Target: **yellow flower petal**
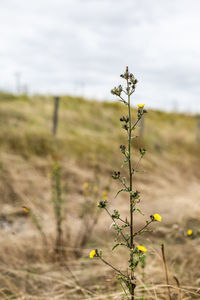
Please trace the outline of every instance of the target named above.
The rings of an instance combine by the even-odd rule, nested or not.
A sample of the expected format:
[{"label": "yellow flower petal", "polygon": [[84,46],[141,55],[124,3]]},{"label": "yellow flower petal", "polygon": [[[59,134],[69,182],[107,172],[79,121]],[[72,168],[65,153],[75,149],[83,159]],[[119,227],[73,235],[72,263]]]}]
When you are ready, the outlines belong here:
[{"label": "yellow flower petal", "polygon": [[190,236],[191,236],[193,232],[190,228],[187,232],[187,235]]},{"label": "yellow flower petal", "polygon": [[146,105],[144,104],[138,104],[136,105],[140,108],[142,108]]},{"label": "yellow flower petal", "polygon": [[147,251],[146,247],[139,245],[137,247],[139,251],[143,252],[147,252]]},{"label": "yellow flower petal", "polygon": [[109,193],[108,192],[107,190],[103,190],[102,194],[105,196]]},{"label": "yellow flower petal", "polygon": [[154,219],[155,220],[159,222],[163,221],[162,220],[162,217],[158,214],[157,213],[153,215]]},{"label": "yellow flower petal", "polygon": [[83,185],[84,188],[88,188],[89,185],[88,182],[85,182]]},{"label": "yellow flower petal", "polygon": [[92,250],[89,255],[90,258],[92,258],[96,255],[96,251],[94,250]]},{"label": "yellow flower petal", "polygon": [[103,196],[103,200],[106,201],[108,200],[108,197],[107,196]]}]

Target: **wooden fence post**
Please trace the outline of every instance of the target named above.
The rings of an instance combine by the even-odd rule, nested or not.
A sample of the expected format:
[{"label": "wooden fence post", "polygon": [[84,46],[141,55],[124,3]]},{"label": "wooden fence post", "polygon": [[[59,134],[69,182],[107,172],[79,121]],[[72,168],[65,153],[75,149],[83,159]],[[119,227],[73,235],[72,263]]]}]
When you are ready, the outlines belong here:
[{"label": "wooden fence post", "polygon": [[144,117],[143,115],[139,123],[139,136],[142,138],[144,134]]},{"label": "wooden fence post", "polygon": [[60,97],[56,96],[55,98],[54,96],[54,106],[53,121],[53,128],[52,132],[54,136],[56,136],[58,121],[58,113],[59,105]]}]

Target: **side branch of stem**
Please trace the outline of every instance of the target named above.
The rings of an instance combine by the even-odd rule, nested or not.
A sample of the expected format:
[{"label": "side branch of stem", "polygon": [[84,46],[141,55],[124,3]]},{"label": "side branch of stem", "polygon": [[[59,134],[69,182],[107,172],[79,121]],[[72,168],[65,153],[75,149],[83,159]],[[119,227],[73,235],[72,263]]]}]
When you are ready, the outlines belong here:
[{"label": "side branch of stem", "polygon": [[[119,227],[115,220],[115,219],[110,213],[106,207],[104,208],[113,221],[117,227]],[[130,246],[128,240],[125,236],[121,230],[120,229],[120,233],[123,238],[127,244],[127,245],[130,249]]]}]

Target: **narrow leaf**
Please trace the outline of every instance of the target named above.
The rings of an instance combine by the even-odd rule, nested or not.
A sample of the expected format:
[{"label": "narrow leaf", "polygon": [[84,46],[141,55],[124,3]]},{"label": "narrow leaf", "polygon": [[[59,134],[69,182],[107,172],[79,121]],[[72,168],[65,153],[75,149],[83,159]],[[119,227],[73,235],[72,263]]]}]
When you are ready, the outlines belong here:
[{"label": "narrow leaf", "polygon": [[138,208],[135,209],[140,213],[140,214],[144,216],[144,215],[140,209]]},{"label": "narrow leaf", "polygon": [[115,198],[120,194],[118,193],[124,192],[122,191],[127,192],[129,191],[125,188],[121,189],[120,189],[115,196]]}]

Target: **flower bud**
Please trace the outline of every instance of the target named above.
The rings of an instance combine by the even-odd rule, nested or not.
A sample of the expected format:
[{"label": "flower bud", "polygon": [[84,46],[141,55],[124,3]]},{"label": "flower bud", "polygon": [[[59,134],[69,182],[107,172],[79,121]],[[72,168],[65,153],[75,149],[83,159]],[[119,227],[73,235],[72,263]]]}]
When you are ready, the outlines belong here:
[{"label": "flower bud", "polygon": [[124,129],[127,131],[128,131],[128,127],[127,124],[123,124],[122,127]]},{"label": "flower bud", "polygon": [[118,171],[119,172],[114,171],[112,175],[112,178],[115,179],[119,179],[120,177],[120,172]]},{"label": "flower bud", "polygon": [[120,145],[120,149],[123,154],[125,154],[126,146],[124,145]]},{"label": "flower bud", "polygon": [[100,200],[102,201],[98,202],[97,206],[100,208],[106,208],[107,204],[107,200]]},{"label": "flower bud", "polygon": [[127,116],[125,117],[123,118],[125,118],[124,120],[127,124],[129,121],[129,117]]},{"label": "flower bud", "polygon": [[141,156],[144,156],[146,153],[146,149],[142,148],[139,149]]}]

